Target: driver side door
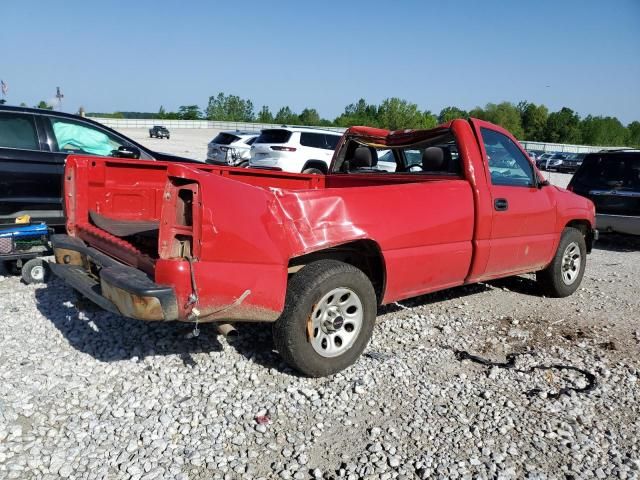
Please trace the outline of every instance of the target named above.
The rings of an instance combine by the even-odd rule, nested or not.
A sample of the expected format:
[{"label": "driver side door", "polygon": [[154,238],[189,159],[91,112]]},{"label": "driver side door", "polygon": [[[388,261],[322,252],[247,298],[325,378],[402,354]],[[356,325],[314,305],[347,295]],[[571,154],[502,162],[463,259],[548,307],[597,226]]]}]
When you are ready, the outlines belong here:
[{"label": "driver side door", "polygon": [[537,270],[543,268],[550,260],[557,235],[555,231],[556,209],[549,187],[539,188],[536,170],[515,139],[507,131],[486,122],[474,120],[473,122],[485,161],[485,168],[491,194],[492,210],[492,225],[489,256],[484,278],[494,277]]}]

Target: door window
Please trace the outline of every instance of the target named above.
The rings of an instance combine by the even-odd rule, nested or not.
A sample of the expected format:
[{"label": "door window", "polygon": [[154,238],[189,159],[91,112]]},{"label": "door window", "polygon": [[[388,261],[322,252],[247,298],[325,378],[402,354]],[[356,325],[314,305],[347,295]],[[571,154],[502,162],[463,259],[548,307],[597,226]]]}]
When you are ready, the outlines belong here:
[{"label": "door window", "polygon": [[124,143],[116,137],[91,126],[80,122],[66,119],[50,118],[52,128],[57,144],[56,151],[66,153],[81,153],[105,156],[111,156],[113,151],[124,145]]},{"label": "door window", "polygon": [[496,131],[484,128],[480,128],[487,156],[488,163],[491,176],[491,181],[493,185],[515,186],[522,186],[531,187],[535,185],[533,168],[531,163],[510,138]]},{"label": "door window", "polygon": [[24,149],[33,150],[39,150],[39,144],[37,134],[33,117],[29,115],[25,115],[9,113],[0,113],[0,148]]}]

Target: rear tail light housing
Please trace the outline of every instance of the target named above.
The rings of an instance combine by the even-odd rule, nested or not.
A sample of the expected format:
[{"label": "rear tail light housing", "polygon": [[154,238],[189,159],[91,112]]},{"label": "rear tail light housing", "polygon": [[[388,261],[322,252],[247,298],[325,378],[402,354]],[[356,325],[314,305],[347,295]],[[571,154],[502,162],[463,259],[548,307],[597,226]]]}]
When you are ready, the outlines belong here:
[{"label": "rear tail light housing", "polygon": [[272,146],[269,148],[275,151],[279,151],[294,152],[296,151],[296,148],[293,147],[279,146]]}]

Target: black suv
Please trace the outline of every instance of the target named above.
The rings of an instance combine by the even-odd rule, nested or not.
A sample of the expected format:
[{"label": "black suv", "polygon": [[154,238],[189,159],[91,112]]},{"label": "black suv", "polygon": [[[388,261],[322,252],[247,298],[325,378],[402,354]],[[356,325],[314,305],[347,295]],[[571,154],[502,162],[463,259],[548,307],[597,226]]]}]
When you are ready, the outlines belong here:
[{"label": "black suv", "polygon": [[162,126],[153,126],[149,131],[149,137],[152,138],[154,137],[162,139],[163,138],[170,139],[170,133],[168,129],[166,127]]},{"label": "black suv", "polygon": [[61,198],[64,163],[67,155],[74,153],[104,156],[186,162],[197,161],[151,151],[136,142],[97,122],[79,116],[53,111],[0,105],[0,224],[13,223],[17,216],[29,214],[34,222],[46,221],[52,227],[62,227],[65,222]]},{"label": "black suv", "polygon": [[640,235],[640,150],[622,150],[618,151],[606,151],[587,154],[580,167],[574,175],[567,188],[573,192],[591,199],[595,205],[597,229],[601,232],[613,232]]}]

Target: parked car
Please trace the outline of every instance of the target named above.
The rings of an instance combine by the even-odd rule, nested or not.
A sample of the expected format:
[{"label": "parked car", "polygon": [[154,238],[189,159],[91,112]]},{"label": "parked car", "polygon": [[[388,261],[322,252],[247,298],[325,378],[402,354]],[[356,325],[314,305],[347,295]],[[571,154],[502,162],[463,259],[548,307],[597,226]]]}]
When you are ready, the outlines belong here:
[{"label": "parked car", "polygon": [[302,127],[284,127],[263,130],[251,147],[251,157],[249,161],[249,167],[263,167],[276,168],[286,172],[324,174],[328,172],[330,162],[335,148],[342,134],[326,130]]},{"label": "parked car", "polygon": [[562,164],[559,168],[559,172],[560,171],[567,173],[575,173],[581,165],[586,154],[587,153],[575,153],[571,154],[568,154],[566,158],[564,159]]},{"label": "parked car", "polygon": [[546,170],[552,170],[560,172],[565,169],[565,162],[569,154],[556,152],[551,157],[550,156],[545,164]]},{"label": "parked car", "polygon": [[547,160],[551,158],[554,154],[554,152],[545,152],[538,156],[535,160],[535,162],[537,166],[540,170],[545,170],[546,168]]},{"label": "parked car", "polygon": [[526,150],[526,152],[533,161],[536,161],[539,156],[543,153],[542,151],[534,150]]},{"label": "parked car", "polygon": [[259,135],[259,132],[249,131],[237,131],[225,131],[221,132],[213,139],[209,142],[207,150],[207,163],[223,165],[247,166],[250,158],[251,146]]},{"label": "parked car", "polygon": [[0,224],[13,223],[15,218],[24,215],[29,215],[34,223],[46,222],[51,227],[63,227],[65,222],[61,199],[62,175],[66,156],[72,153],[81,153],[91,155],[158,160],[195,162],[192,160],[152,151],[106,126],[86,118],[54,111],[0,105]]},{"label": "parked car", "polygon": [[149,134],[150,138],[158,138],[162,139],[163,138],[170,139],[170,133],[168,129],[166,127],[162,126],[154,126],[150,129],[149,130]]},{"label": "parked car", "polygon": [[[153,164],[71,155],[65,169],[65,188],[77,194],[65,197],[67,209],[76,213],[67,222],[68,234],[52,237],[56,263],[50,266],[55,274],[103,308],[132,318],[156,321],[219,322],[219,330],[229,330],[228,321],[272,321],[275,347],[288,363],[310,377],[331,375],[356,362],[372,335],[378,306],[429,292],[490,279],[534,272],[541,288],[550,296],[565,297],[579,287],[594,237],[595,210],[592,201],[546,183],[511,133],[486,121],[458,119],[433,130],[398,130],[393,132],[369,127],[352,127],[342,136],[327,175],[300,175],[280,171],[157,162]],[[269,130],[269,146],[289,145],[290,129]],[[394,173],[377,167],[378,150],[393,150]],[[130,188],[144,178],[143,188]],[[501,164],[485,153],[490,149]],[[491,176],[473,174],[487,170]]]},{"label": "parked car", "polygon": [[584,157],[583,163],[572,178],[567,188],[572,191],[589,199],[595,203],[597,228],[604,232],[615,232],[627,234],[640,235],[640,151],[635,150],[592,153],[588,154]]}]

